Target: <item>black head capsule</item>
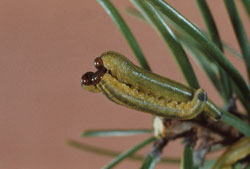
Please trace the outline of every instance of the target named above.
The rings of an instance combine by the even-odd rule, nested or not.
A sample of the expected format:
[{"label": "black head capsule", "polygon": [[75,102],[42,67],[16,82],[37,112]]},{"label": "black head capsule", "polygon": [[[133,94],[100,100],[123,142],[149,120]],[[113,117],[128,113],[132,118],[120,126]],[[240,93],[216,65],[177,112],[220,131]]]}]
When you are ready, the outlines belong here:
[{"label": "black head capsule", "polygon": [[100,68],[96,73],[95,71],[95,74],[98,78],[99,81],[97,83],[102,79],[104,75],[107,71],[108,70],[104,67]]},{"label": "black head capsule", "polygon": [[95,78],[95,73],[93,72],[88,72],[84,74],[81,78],[81,84],[83,85],[90,86],[88,85],[93,85],[93,82]]},{"label": "black head capsule", "polygon": [[102,61],[101,57],[97,57],[94,62],[94,67],[95,65],[96,69],[100,70],[100,69],[104,68],[103,59]]},{"label": "black head capsule", "polygon": [[107,71],[107,70],[104,66],[102,59],[99,57],[97,57],[94,62],[94,64],[97,69],[98,70],[94,73],[95,72],[88,72],[84,74],[81,78],[81,84],[86,86],[95,85],[99,83],[103,77],[104,75]]}]

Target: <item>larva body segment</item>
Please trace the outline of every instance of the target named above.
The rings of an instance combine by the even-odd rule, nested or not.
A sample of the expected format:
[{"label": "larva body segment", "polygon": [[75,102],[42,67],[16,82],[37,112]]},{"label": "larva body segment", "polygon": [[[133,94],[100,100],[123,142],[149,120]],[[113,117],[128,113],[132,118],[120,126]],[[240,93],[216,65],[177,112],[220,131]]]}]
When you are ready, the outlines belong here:
[{"label": "larva body segment", "polygon": [[200,97],[206,97],[205,92],[201,89],[197,90],[197,92],[194,97],[191,101],[183,102],[178,102],[174,100],[168,100],[160,96],[161,98],[151,95],[151,96],[130,86],[123,84],[116,79],[108,74],[104,76],[102,81],[97,85],[104,93],[109,99],[119,104],[138,110],[146,112],[159,116],[171,118],[182,119],[190,119],[194,117],[202,111],[204,106],[206,102],[199,100],[198,96],[204,95]]},{"label": "larva body segment", "polygon": [[[205,91],[202,89],[195,90],[186,86],[138,67],[131,62],[124,56],[118,53],[109,51],[103,54],[95,60],[95,65],[98,70],[96,73],[88,72],[82,76],[82,86],[87,90],[94,92],[98,92],[102,91],[109,99],[117,103],[131,108],[167,118],[186,119],[192,119],[204,110],[208,111],[207,114],[214,118],[220,117],[216,111],[215,114],[213,109],[217,110],[210,101],[207,101],[207,97]],[[205,107],[210,105],[211,107]]]},{"label": "larva body segment", "polygon": [[121,82],[132,86],[133,88],[142,90],[145,93],[152,94],[156,96],[156,97],[165,96],[170,100],[174,100],[178,102],[190,101],[193,97],[194,90],[181,84],[169,79],[163,77],[141,68],[135,65],[124,56],[120,54],[115,52],[110,51],[101,55],[104,65],[112,76],[116,78]]}]

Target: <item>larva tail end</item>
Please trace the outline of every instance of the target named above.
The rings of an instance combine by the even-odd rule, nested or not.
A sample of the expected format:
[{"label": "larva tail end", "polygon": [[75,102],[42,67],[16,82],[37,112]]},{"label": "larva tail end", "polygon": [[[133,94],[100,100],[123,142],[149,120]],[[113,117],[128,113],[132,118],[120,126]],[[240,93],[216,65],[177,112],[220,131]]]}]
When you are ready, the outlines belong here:
[{"label": "larva tail end", "polygon": [[216,121],[220,120],[221,119],[223,114],[222,113],[219,108],[216,107],[215,104],[213,104],[211,100],[208,100],[204,109],[204,111],[206,114],[207,115],[212,119]]}]

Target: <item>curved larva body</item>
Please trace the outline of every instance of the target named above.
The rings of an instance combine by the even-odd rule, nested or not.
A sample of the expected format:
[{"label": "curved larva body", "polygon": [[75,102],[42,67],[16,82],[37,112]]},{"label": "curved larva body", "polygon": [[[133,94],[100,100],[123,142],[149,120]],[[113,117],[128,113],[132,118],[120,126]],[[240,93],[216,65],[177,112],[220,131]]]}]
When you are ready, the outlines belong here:
[{"label": "curved larva body", "polygon": [[107,52],[101,55],[102,65],[105,69],[105,74],[104,72],[96,84],[90,86],[82,85],[87,90],[98,92],[102,91],[109,99],[119,104],[138,110],[151,113],[152,114],[168,118],[187,119],[193,118],[206,109],[213,118],[218,118],[220,115],[213,113],[214,108],[210,101],[208,103],[205,91],[202,89],[195,90],[186,86],[138,67],[131,62],[124,56],[115,52]]},{"label": "curved larva body", "polygon": [[223,168],[228,169],[226,168],[231,169],[233,164],[234,164],[238,161],[244,158],[248,155],[250,154],[250,138],[244,137],[242,138],[231,146],[227,148],[227,149],[217,160],[213,167],[213,169],[225,169]]}]

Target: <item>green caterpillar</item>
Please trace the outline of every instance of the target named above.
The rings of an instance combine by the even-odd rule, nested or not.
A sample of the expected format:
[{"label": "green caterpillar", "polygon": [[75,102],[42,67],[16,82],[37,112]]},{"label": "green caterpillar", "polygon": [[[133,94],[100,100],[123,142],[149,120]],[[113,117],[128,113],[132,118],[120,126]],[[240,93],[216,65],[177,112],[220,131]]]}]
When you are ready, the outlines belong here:
[{"label": "green caterpillar", "polygon": [[238,161],[242,159],[243,159],[250,154],[250,138],[244,137],[243,137],[231,146],[227,148],[227,149],[217,160],[213,167],[213,169],[232,169],[233,164],[234,164]]},{"label": "green caterpillar", "polygon": [[124,56],[115,52],[110,51],[104,53],[99,57],[95,59],[95,66],[98,70],[95,72],[88,72],[83,75],[81,79],[81,84],[84,89],[93,92],[102,92],[112,101],[130,108],[145,112],[151,113],[151,114],[167,118],[183,119],[184,120],[193,118],[200,114],[203,111],[213,119],[217,120],[221,118],[221,113],[217,107],[209,100],[208,101],[206,92],[202,89],[195,90],[195,89],[188,87],[174,81],[150,72],[135,65]]}]

